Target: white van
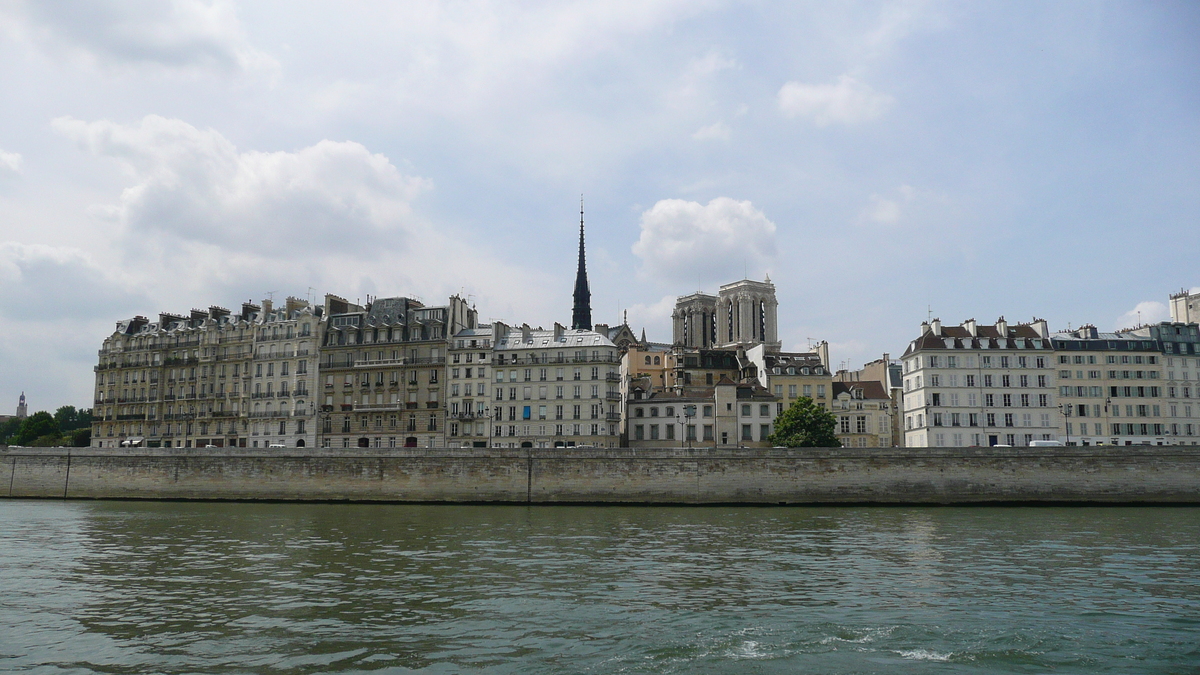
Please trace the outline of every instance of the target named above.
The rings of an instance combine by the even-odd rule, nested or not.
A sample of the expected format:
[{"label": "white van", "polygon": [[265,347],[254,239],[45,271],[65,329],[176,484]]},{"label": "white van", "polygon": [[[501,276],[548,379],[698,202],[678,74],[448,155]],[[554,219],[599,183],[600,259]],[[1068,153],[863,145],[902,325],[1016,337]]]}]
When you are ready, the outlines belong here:
[{"label": "white van", "polygon": [[1064,447],[1064,443],[1057,440],[1034,440],[1029,443],[1029,447]]}]

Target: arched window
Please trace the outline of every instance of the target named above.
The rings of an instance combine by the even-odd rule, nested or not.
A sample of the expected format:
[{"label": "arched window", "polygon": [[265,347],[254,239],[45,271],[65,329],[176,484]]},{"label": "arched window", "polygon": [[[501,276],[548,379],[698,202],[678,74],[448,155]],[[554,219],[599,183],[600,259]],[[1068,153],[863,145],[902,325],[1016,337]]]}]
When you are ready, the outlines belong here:
[{"label": "arched window", "polygon": [[660,365],[661,361],[659,356],[655,356],[653,360],[655,365]]},{"label": "arched window", "polygon": [[651,363],[651,358],[648,354],[645,358],[645,363],[646,365],[650,365]]}]

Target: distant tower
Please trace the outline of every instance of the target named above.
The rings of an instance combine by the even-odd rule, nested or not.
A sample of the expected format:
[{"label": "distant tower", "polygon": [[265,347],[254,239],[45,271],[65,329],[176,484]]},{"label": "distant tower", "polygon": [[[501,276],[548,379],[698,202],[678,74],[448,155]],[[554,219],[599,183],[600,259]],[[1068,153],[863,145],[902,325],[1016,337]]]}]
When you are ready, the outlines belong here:
[{"label": "distant tower", "polygon": [[585,259],[583,199],[581,195],[581,202],[579,244],[577,275],[574,291],[574,303],[572,321],[572,329],[592,330],[592,325],[590,303],[590,291],[587,279]]},{"label": "distant tower", "polygon": [[23,419],[27,417],[27,409],[26,398],[23,392],[22,392],[19,398],[19,403],[16,412],[16,418]]}]

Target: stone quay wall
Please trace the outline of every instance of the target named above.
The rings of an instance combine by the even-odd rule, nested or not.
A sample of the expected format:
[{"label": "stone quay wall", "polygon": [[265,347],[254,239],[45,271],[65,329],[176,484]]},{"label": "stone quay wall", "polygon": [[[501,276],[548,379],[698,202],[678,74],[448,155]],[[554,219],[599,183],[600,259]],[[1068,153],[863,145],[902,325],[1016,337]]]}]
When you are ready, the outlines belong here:
[{"label": "stone quay wall", "polygon": [[1069,502],[1108,503],[1200,503],[1200,446],[1161,446],[1009,448],[763,449],[283,449],[169,449],[25,448],[0,446],[0,496],[15,498],[352,501],[425,502],[742,504]]}]

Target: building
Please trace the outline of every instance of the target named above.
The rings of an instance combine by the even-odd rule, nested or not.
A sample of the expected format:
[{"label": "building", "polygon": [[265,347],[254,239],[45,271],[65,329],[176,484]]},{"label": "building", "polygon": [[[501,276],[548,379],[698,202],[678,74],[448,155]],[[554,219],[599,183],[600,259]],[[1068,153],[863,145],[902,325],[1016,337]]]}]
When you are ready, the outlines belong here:
[{"label": "building", "polygon": [[476,325],[476,314],[463,299],[453,295],[446,306],[427,307],[418,300],[406,297],[370,298],[363,307],[332,295],[326,295],[324,313],[326,320],[320,356],[320,378],[322,382],[321,439],[322,447],[441,447],[445,441],[443,432],[445,401],[445,365],[450,336]]},{"label": "building", "polygon": [[252,349],[261,312],[260,306],[245,302],[239,315],[216,305],[206,310],[193,309],[188,316],[163,313],[155,323],[142,316],[117,322],[115,333],[105,339],[99,352],[94,395],[93,447],[141,446],[154,447],[247,447],[249,432],[248,405]]},{"label": "building", "polygon": [[828,368],[828,343],[822,342],[817,345],[816,351],[799,353],[769,352],[763,343],[746,350],[746,359],[753,367],[753,372],[759,383],[777,398],[779,413],[791,406],[799,397],[811,398],[821,409],[831,410],[833,378]]},{"label": "building", "polygon": [[878,382],[888,393],[892,401],[889,410],[891,418],[891,436],[893,446],[903,446],[904,436],[902,428],[903,392],[903,369],[900,363],[891,359],[889,354],[884,353],[881,359],[877,359],[867,363],[861,369],[853,371],[841,370],[835,374],[835,382]]},{"label": "building", "polygon": [[28,411],[25,394],[24,394],[23,390],[20,395],[18,405],[16,409],[15,417],[18,419],[25,419],[28,415]]},{"label": "building", "polygon": [[493,326],[489,324],[461,330],[455,334],[449,347],[448,382],[446,433],[445,447],[491,447],[492,417],[491,376],[490,365],[492,361]]},{"label": "building", "polygon": [[568,329],[556,323],[552,331],[527,326],[513,327],[496,321],[492,325],[492,357],[493,385],[491,442],[493,447],[571,447],[580,446],[613,447],[619,445],[620,395],[618,390],[620,357],[618,348],[606,337],[592,330]]},{"label": "building", "polygon": [[[323,325],[321,319],[323,308],[313,308],[308,301],[289,297],[282,308],[275,308],[270,300],[264,301],[259,321],[255,326],[252,364],[253,372],[250,382],[249,431],[251,447],[315,447],[317,443],[318,409],[314,396],[318,390],[318,348],[321,343]],[[232,417],[236,414],[228,410],[223,413]],[[226,370],[226,363],[218,367]]]},{"label": "building", "polygon": [[892,397],[881,382],[868,380],[855,382],[833,382],[831,386],[833,399],[831,409],[836,418],[835,434],[843,447],[890,447],[894,446],[892,434],[894,414]]},{"label": "building", "polygon": [[1200,289],[1193,289],[1189,291],[1181,289],[1180,293],[1169,295],[1171,322],[1182,324],[1200,323]]},{"label": "building", "polygon": [[770,447],[769,437],[773,430],[779,402],[765,388],[753,381],[737,382],[723,376],[713,386],[677,387],[673,390],[645,390],[635,385],[627,402],[628,447],[636,449],[674,447]]},{"label": "building", "polygon": [[673,344],[693,350],[720,348],[747,348],[765,342],[769,351],[779,351],[781,344],[778,338],[777,303],[774,286],[768,277],[762,282],[746,279],[721,286],[716,297],[701,292],[679,297],[672,315],[673,325]]},{"label": "building", "polygon": [[1061,415],[1056,398],[1054,350],[1045,320],[1011,326],[1002,317],[993,325],[979,325],[972,319],[956,327],[943,327],[939,319],[921,325],[921,335],[910,343],[903,356],[905,447],[1013,446],[1026,446],[1035,440],[1058,440]]}]

